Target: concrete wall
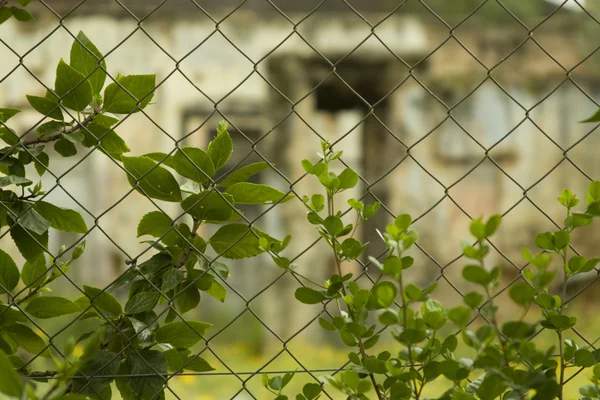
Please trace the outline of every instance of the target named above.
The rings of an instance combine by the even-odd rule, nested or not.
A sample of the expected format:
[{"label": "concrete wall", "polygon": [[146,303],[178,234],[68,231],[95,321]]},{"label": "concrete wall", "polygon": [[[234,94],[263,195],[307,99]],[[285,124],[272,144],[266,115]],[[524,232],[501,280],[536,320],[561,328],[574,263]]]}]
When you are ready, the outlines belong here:
[{"label": "concrete wall", "polygon": [[[285,19],[240,12],[218,27],[207,18],[149,18],[140,29],[134,20],[95,15],[72,15],[59,26],[56,18],[46,15],[31,25],[7,23],[0,27],[0,105],[26,110],[10,122],[18,132],[25,132],[41,121],[25,102],[25,94],[42,95],[45,85],[53,87],[54,67],[60,58],[68,59],[68,44],[81,28],[107,56],[108,70],[114,75],[156,73],[160,85],[153,102],[144,112],[127,118],[117,130],[136,154],[173,149],[175,141],[191,133],[186,141],[200,147],[210,139],[219,118],[215,109],[230,119],[240,161],[247,154],[260,159],[242,133],[255,132],[256,150],[275,164],[288,180],[271,171],[260,178],[285,191],[304,174],[299,161],[305,158],[315,160],[319,146],[317,133],[346,151],[345,161],[360,172],[366,181],[353,196],[361,196],[366,188],[394,214],[407,212],[422,217],[416,222],[423,250],[414,255],[420,265],[413,279],[424,284],[439,275],[440,269],[460,254],[459,239],[468,237],[468,218],[510,210],[495,242],[504,254],[521,266],[520,247],[531,244],[535,232],[553,227],[536,205],[559,225],[563,218],[555,200],[565,186],[583,194],[588,182],[576,167],[597,180],[600,164],[595,152],[600,140],[595,132],[567,153],[571,161],[563,159],[563,151],[588,134],[593,127],[575,123],[596,111],[593,103],[570,81],[544,100],[564,79],[539,52],[526,48],[502,70],[490,74],[456,43],[445,45],[411,71],[406,68],[436,48],[447,33],[413,18],[394,16],[377,27],[377,36],[370,36],[370,27],[354,16],[313,16],[298,27],[302,39]],[[53,189],[48,198],[67,207],[88,209],[84,216],[90,227],[100,217],[88,240],[88,251],[72,274],[78,282],[106,285],[125,268],[123,261],[146,249],[134,238],[138,220],[155,206],[131,190],[119,165],[99,153],[83,152],[69,159],[52,158],[51,173],[44,176],[44,186]],[[294,200],[267,213],[256,223],[274,235],[294,234],[290,255],[297,256],[319,237],[305,221],[303,204]],[[287,275],[254,302],[283,337],[307,321],[311,314],[289,314],[295,282]],[[245,298],[230,293],[231,309],[240,309],[266,282],[280,275],[267,258],[232,263],[232,284]],[[475,29],[462,34],[469,48],[488,49],[480,55],[484,63],[505,55],[514,32],[507,32],[505,40],[488,41]],[[320,243],[297,260],[300,270],[318,280],[330,273],[331,258]],[[378,220],[363,227],[362,236],[374,242],[374,251],[381,248],[373,228],[381,228],[392,217],[383,209]],[[599,235],[589,230],[578,239],[577,247],[593,257]],[[300,196],[318,190],[312,177],[306,177],[292,186]],[[577,84],[597,99],[598,80],[586,74]],[[577,60],[579,53],[567,44],[554,50]],[[461,263],[454,263],[444,271],[450,279],[458,279]],[[56,234],[51,244],[52,251],[73,237]],[[174,205],[157,202],[162,209],[176,216]],[[1,238],[2,247],[14,251],[8,237]],[[498,254],[492,255],[495,262],[513,267]],[[330,89],[335,95],[320,105]],[[488,159],[483,149],[493,146]],[[371,110],[363,101],[378,104]]]}]

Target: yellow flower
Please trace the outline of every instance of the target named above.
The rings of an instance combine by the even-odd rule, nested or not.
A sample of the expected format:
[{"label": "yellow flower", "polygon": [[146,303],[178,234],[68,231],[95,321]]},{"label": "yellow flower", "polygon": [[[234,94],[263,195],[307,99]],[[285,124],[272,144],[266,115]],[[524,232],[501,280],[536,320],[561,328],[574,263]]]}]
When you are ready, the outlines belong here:
[{"label": "yellow flower", "polygon": [[186,384],[191,384],[195,383],[197,377],[193,375],[185,375],[181,376],[181,381]]},{"label": "yellow flower", "polygon": [[80,345],[76,345],[73,351],[73,355],[76,357],[79,357],[83,355],[83,350],[84,350],[82,346]]}]

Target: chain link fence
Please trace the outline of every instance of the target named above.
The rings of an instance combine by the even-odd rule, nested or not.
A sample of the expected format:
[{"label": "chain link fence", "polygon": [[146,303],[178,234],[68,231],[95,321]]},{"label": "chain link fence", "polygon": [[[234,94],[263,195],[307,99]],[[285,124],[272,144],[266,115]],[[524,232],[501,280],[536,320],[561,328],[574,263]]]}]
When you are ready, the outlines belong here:
[{"label": "chain link fence", "polygon": [[[594,154],[596,127],[574,124],[598,108],[597,50],[591,36],[600,26],[600,10],[595,3],[578,0],[528,3],[500,0],[481,0],[459,4],[434,0],[374,1],[326,0],[307,2],[266,0],[231,2],[188,0],[140,1],[108,0],[55,1],[39,0],[29,6],[37,20],[26,25],[7,24],[0,28],[0,102],[20,108],[25,93],[50,89],[48,61],[66,41],[78,40],[76,27],[81,27],[116,67],[157,74],[155,105],[118,122],[134,152],[140,148],[168,153],[185,143],[204,144],[221,117],[229,122],[237,151],[232,169],[254,160],[270,163],[263,179],[298,198],[289,205],[268,206],[259,212],[247,211],[243,219],[250,226],[260,225],[272,235],[291,233],[294,238],[290,257],[316,279],[324,278],[331,263],[319,247],[319,237],[306,222],[301,197],[315,189],[299,165],[302,158],[314,158],[320,139],[347,151],[341,162],[359,171],[362,185],[353,196],[383,204],[378,217],[363,226],[360,234],[371,243],[369,256],[382,252],[375,232],[396,215],[410,210],[422,235],[415,258],[427,266],[414,281],[443,283],[448,297],[462,297],[458,265],[462,262],[458,248],[436,242],[458,239],[468,228],[468,221],[482,213],[499,212],[513,221],[493,246],[497,263],[507,265],[509,279],[498,297],[521,278],[524,267],[518,248],[532,240],[530,233],[524,240],[521,228],[560,227],[563,223],[552,204],[562,188],[574,184],[579,190],[597,174],[600,166]],[[345,370],[347,364],[306,362],[294,342],[304,336],[323,345],[329,341],[313,330],[320,315],[331,312],[328,304],[311,309],[293,302],[293,289],[303,282],[263,261],[231,264],[233,277],[242,269],[239,280],[220,280],[229,293],[228,305],[210,304],[204,310],[223,321],[203,337],[204,348],[197,353],[215,360],[218,369],[211,372],[181,372],[165,375],[155,370],[132,377],[163,376],[168,398],[193,398],[197,387],[209,398],[264,399],[259,375],[295,372],[308,380]],[[120,226],[135,222],[141,209],[170,211],[160,203],[140,204],[125,180],[120,162],[109,157],[97,162],[95,148],[50,168],[44,181],[47,193],[81,209],[92,226],[84,236],[60,236],[72,248],[87,238],[90,255],[64,276],[70,284],[60,290],[84,292],[82,284],[101,280],[106,289],[144,258],[151,247],[139,247],[129,227],[119,234]],[[246,340],[251,328],[263,332],[258,345],[266,355],[248,369],[227,349],[230,342]],[[31,320],[52,346],[77,322],[72,319],[50,329]],[[19,121],[24,141],[37,141],[33,132],[46,120],[26,115]],[[361,285],[373,285],[366,258],[350,268]],[[595,272],[570,290],[569,302],[588,291],[597,279]],[[572,250],[595,249],[597,233],[576,240]],[[599,335],[572,330],[577,337],[594,349]],[[77,377],[87,384],[104,377],[102,365],[90,375]],[[185,390],[174,381],[185,377],[200,376]],[[8,229],[1,232],[2,249],[11,251]],[[214,391],[206,386],[226,386],[226,391]],[[109,82],[118,78],[107,68]],[[326,387],[325,398],[336,398]]]}]

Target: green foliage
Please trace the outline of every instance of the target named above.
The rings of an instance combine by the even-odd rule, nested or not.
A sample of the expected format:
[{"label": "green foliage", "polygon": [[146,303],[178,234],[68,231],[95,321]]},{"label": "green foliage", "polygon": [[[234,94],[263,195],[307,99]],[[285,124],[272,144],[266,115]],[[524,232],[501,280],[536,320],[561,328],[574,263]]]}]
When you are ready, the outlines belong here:
[{"label": "green foliage", "polygon": [[[27,99],[33,109],[50,119],[37,129],[38,139],[24,140],[7,126],[1,127],[0,138],[8,146],[1,150],[0,179],[0,227],[7,226],[17,248],[26,261],[21,271],[9,254],[0,249],[0,292],[7,295],[10,304],[0,304],[0,365],[5,372],[0,382],[0,392],[13,396],[37,399],[33,381],[27,377],[31,373],[44,377],[46,373],[19,369],[20,377],[12,365],[25,366],[26,362],[15,354],[51,358],[53,345],[29,326],[35,321],[70,316],[74,319],[95,319],[95,328],[81,336],[77,343],[85,349],[80,358],[72,357],[74,342],[64,352],[65,358],[52,358],[57,368],[52,373],[54,383],[43,399],[113,398],[112,382],[124,399],[164,399],[165,373],[184,369],[201,372],[214,370],[208,362],[190,349],[202,341],[211,323],[187,320],[183,315],[199,306],[203,292],[223,303],[228,294],[223,283],[229,276],[228,266],[210,259],[209,247],[219,256],[232,259],[252,257],[265,252],[280,253],[289,244],[290,236],[281,242],[255,227],[232,222],[243,215],[235,204],[276,204],[290,200],[292,196],[269,186],[246,183],[246,179],[268,168],[267,163],[256,163],[223,173],[233,151],[233,143],[224,120],[219,124],[216,136],[205,150],[193,147],[177,148],[173,155],[157,152],[135,156],[125,156],[130,150],[126,142],[111,128],[120,121],[114,114],[132,114],[148,107],[155,91],[155,75],[120,75],[106,86],[107,64],[102,53],[84,33],[80,32],[71,48],[69,64],[61,59],[57,67],[54,91],[47,91],[43,96],[29,95]],[[41,182],[27,175],[26,165],[33,164],[40,177],[50,166],[50,159],[44,149],[50,143],[61,157],[75,156],[81,146],[99,151],[121,163],[126,177],[134,190],[150,200],[180,203],[176,220],[162,211],[149,212],[139,222],[137,236],[152,237],[145,260],[131,260],[131,268],[108,288],[84,286],[81,297],[73,300],[45,293],[51,291],[50,285],[66,273],[85,250],[85,241],[80,239],[72,248],[61,247],[57,253],[48,247],[51,229],[83,235],[89,234],[86,221],[77,211],[60,207],[45,200]],[[129,286],[129,295],[123,305],[111,292],[123,284]],[[209,239],[199,234],[202,224],[221,224]],[[4,125],[20,110],[4,108],[0,110],[0,120]],[[318,398],[316,389],[308,384],[303,399]],[[347,245],[347,251],[356,254],[357,248]],[[280,264],[289,267],[281,256],[277,255]],[[220,183],[213,179],[219,171]],[[85,378],[97,375],[102,378]]]},{"label": "green foliage", "polygon": [[[366,246],[351,236],[355,228],[343,221],[344,210],[334,210],[334,196],[340,191],[356,185],[359,179],[346,179],[328,172],[330,163],[340,157],[342,153],[332,151],[327,143],[322,143],[322,160],[316,165],[305,159],[302,164],[307,173],[317,176],[327,196],[316,194],[304,197],[308,220],[331,247],[339,271],[322,285],[308,281],[309,286],[297,288],[295,295],[300,302],[310,305],[335,301],[340,308],[340,316],[320,317],[319,324],[323,329],[339,333],[340,341],[353,349],[348,356],[349,368],[341,373],[321,378],[323,382],[341,392],[349,399],[425,399],[423,389],[434,380],[443,378],[452,382],[453,386],[437,400],[540,399],[563,398],[563,388],[566,382],[563,371],[568,367],[591,368],[600,375],[600,355],[590,347],[580,347],[563,337],[563,333],[578,322],[566,314],[566,286],[571,276],[592,271],[600,263],[600,259],[568,255],[572,230],[591,224],[600,208],[596,206],[600,200],[600,184],[593,181],[586,196],[588,207],[585,212],[572,212],[580,202],[571,191],[565,190],[557,200],[567,211],[564,230],[537,234],[535,242],[542,252],[534,256],[528,248],[522,251],[529,268],[524,269],[519,280],[510,286],[508,293],[515,305],[523,310],[518,319],[499,322],[494,302],[502,279],[500,267],[486,265],[491,239],[500,227],[501,217],[497,214],[486,220],[480,218],[471,221],[470,230],[475,242],[463,242],[463,256],[466,261],[461,276],[478,290],[465,293],[463,298],[465,305],[446,308],[444,304],[430,298],[436,287],[435,283],[426,287],[405,283],[404,278],[407,270],[414,267],[414,259],[406,254],[418,239],[410,215],[400,215],[380,234],[388,248],[384,261],[369,256],[369,261],[379,271],[371,288],[363,288],[341,269],[341,261],[359,258]],[[549,293],[549,287],[555,276],[549,269],[553,254],[562,259],[564,268],[563,294],[559,296]],[[386,351],[371,355],[367,352],[378,340],[383,326],[401,346],[400,352]],[[560,355],[553,357],[554,348],[540,349],[530,340],[542,328],[555,331]],[[456,353],[459,342],[453,331],[447,331],[448,322],[458,329],[464,346],[472,348],[474,356],[470,358],[460,357]],[[600,376],[593,376],[591,385],[586,386],[579,391],[589,398],[600,398]],[[362,202],[353,199],[348,203],[356,213],[359,222],[372,214]],[[533,323],[525,320],[528,311],[535,307],[541,310],[543,318]],[[264,386],[275,395],[282,396],[276,389],[280,384],[266,377],[263,381]],[[488,323],[477,327],[472,324],[476,312]],[[370,313],[376,313],[378,323],[371,322]],[[321,215],[326,208],[327,215]]]},{"label": "green foliage", "polygon": [[6,2],[1,2],[0,11],[0,24],[5,22],[13,16],[17,21],[24,22],[30,21],[35,19],[25,8],[32,0],[17,0],[17,3],[22,7],[12,6],[5,6]]},{"label": "green foliage", "polygon": [[[157,88],[155,75],[119,75],[106,86],[108,66],[102,53],[82,31],[71,46],[69,63],[59,60],[53,90],[26,97],[32,108],[49,120],[38,127],[35,139],[25,140],[7,125],[19,110],[0,107],[0,138],[6,145],[0,156],[0,227],[6,227],[16,247],[26,261],[21,269],[6,251],[0,249],[0,294],[6,295],[7,303],[0,303],[0,392],[9,397],[38,399],[33,378],[42,372],[30,370],[36,357],[51,358],[56,367],[44,399],[112,398],[115,385],[122,399],[165,399],[166,373],[185,370],[203,372],[215,369],[193,349],[204,341],[211,323],[188,320],[184,315],[200,305],[203,292],[223,303],[229,268],[213,258],[238,259],[267,254],[276,265],[305,283],[294,292],[301,304],[313,305],[332,302],[340,310],[318,318],[321,327],[338,335],[340,343],[349,348],[347,367],[339,373],[305,384],[295,400],[314,400],[322,397],[322,385],[329,385],[353,400],[424,399],[424,387],[437,379],[446,379],[452,387],[438,399],[563,399],[564,369],[571,367],[594,369],[591,384],[579,389],[583,396],[600,399],[600,355],[590,346],[576,343],[563,335],[578,322],[567,314],[566,284],[574,276],[595,271],[600,259],[570,254],[572,231],[591,225],[600,214],[600,182],[592,182],[585,197],[586,209],[575,212],[581,201],[568,189],[557,200],[567,210],[563,230],[538,233],[534,242],[541,251],[522,250],[527,264],[516,282],[511,284],[507,295],[523,312],[514,319],[499,321],[495,300],[502,279],[500,266],[487,266],[492,238],[501,225],[501,216],[471,221],[472,242],[463,243],[464,280],[473,287],[463,298],[464,304],[451,307],[433,299],[437,282],[424,286],[406,282],[406,275],[417,266],[409,253],[419,238],[410,215],[400,214],[379,233],[388,250],[381,258],[365,257],[369,245],[354,237],[358,226],[376,214],[381,204],[352,199],[342,207],[335,197],[360,185],[361,177],[348,166],[336,174],[331,166],[344,155],[323,141],[318,162],[302,161],[303,169],[321,185],[321,192],[302,197],[308,220],[331,250],[336,270],[322,285],[303,276],[283,253],[292,239],[289,235],[280,241],[252,225],[236,222],[244,217],[236,205],[274,205],[291,200],[293,194],[265,185],[245,181],[270,166],[265,162],[250,164],[233,171],[224,170],[234,150],[227,123],[222,121],[207,148],[178,147],[170,154],[159,152],[126,156],[131,151],[125,140],[112,129],[120,120],[114,115],[133,114],[148,108]],[[82,215],[44,200],[46,196],[40,178],[51,165],[45,147],[51,144],[61,157],[75,156],[81,147],[97,150],[121,164],[133,191],[153,202],[179,203],[175,217],[157,210],[144,215],[137,227],[137,237],[151,237],[142,256],[128,261],[130,269],[108,288],[85,287],[77,300],[48,294],[54,281],[64,276],[86,249],[83,237],[71,248],[50,249],[52,230],[88,235],[88,227]],[[66,317],[95,320],[94,327],[55,356],[55,344],[35,328],[38,320]],[[285,392],[295,373],[263,378],[263,386],[278,400],[289,399]],[[352,273],[345,273],[343,262],[367,262],[374,283],[365,288]],[[530,339],[543,327],[557,337],[558,356],[553,348],[539,350]],[[13,16],[22,22],[33,18],[21,7],[0,7],[0,23]],[[561,259],[562,294],[549,291],[556,274],[551,268],[552,259]],[[130,289],[124,305],[111,293],[123,285]],[[374,350],[384,334],[395,342],[394,348]],[[541,319],[533,322],[524,319],[532,308],[540,311]],[[210,237],[202,237],[204,224],[218,224]],[[458,357],[458,345],[471,348],[470,357]],[[79,357],[72,354],[76,343],[84,349]],[[40,177],[31,177],[31,165]],[[30,1],[19,0],[23,8]]]}]

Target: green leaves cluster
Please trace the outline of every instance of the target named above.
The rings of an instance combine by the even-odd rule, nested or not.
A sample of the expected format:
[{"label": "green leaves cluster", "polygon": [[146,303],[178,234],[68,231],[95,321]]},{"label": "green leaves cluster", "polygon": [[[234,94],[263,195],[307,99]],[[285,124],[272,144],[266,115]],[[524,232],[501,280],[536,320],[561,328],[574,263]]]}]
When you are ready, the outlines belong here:
[{"label": "green leaves cluster", "polygon": [[[274,400],[287,400],[290,398],[286,395],[282,394],[283,390],[290,382],[296,373],[287,373],[282,376],[275,376],[271,378],[266,374],[262,374],[262,383],[265,388],[275,396]],[[295,398],[297,400],[316,400],[321,398],[322,389],[320,384],[314,383],[308,383],[303,386],[302,393],[297,394]]]},{"label": "green leaves cluster", "polygon": [[[110,79],[104,55],[81,31],[71,47],[69,62],[58,62],[54,87],[42,96],[27,95],[29,105],[48,119],[36,129],[37,138],[25,140],[6,124],[21,110],[0,108],[0,139],[8,146],[0,150],[0,228],[7,226],[11,237],[27,262],[20,269],[6,251],[0,250],[0,293],[8,295],[8,304],[0,303],[0,365],[11,363],[16,370],[27,363],[16,354],[30,353],[31,357],[51,357],[52,344],[29,322],[67,316],[76,320],[94,320],[90,329],[73,343],[85,349],[78,359],[55,360],[60,378],[44,399],[111,398],[113,381],[124,400],[164,398],[164,373],[185,371],[208,372],[214,368],[191,348],[201,343],[211,323],[187,320],[185,314],[198,307],[203,292],[223,303],[227,295],[224,283],[229,275],[228,267],[208,254],[210,247],[216,256],[231,259],[252,257],[267,251],[279,254],[291,240],[279,241],[258,229],[235,221],[244,215],[235,205],[274,205],[290,200],[292,196],[267,185],[245,182],[249,178],[269,167],[267,163],[254,163],[232,171],[225,170],[234,148],[225,121],[219,124],[216,136],[205,150],[193,147],[178,148],[170,154],[156,152],[138,156],[125,156],[131,150],[113,128],[119,123],[118,115],[140,112],[151,103],[155,88],[155,75],[119,75]],[[79,212],[62,208],[43,200],[45,195],[41,184],[26,176],[26,165],[33,164],[40,178],[49,167],[50,159],[44,148],[49,142],[63,158],[76,155],[80,146],[97,149],[121,163],[133,188],[149,199],[179,203],[178,217],[174,219],[160,210],[147,213],[138,224],[138,237],[152,238],[146,241],[156,252],[144,260],[132,260],[129,269],[107,289],[84,286],[82,296],[73,300],[50,294],[50,284],[68,271],[73,261],[81,256],[85,247],[84,241],[71,249],[61,248],[56,257],[47,257],[50,229],[87,235],[88,227]],[[23,368],[21,375],[8,373],[0,381],[0,391],[10,396],[36,398],[34,384],[27,377],[31,371]],[[198,234],[202,223],[222,225],[207,239]],[[127,300],[122,305],[114,292],[125,284],[128,288]],[[102,379],[82,379],[99,373]],[[141,377],[113,379],[119,375]]]},{"label": "green leaves cluster", "polygon": [[35,19],[25,8],[32,0],[16,0],[19,6],[4,6],[0,7],[0,24],[5,22],[13,16],[17,21],[24,22],[30,21]]},{"label": "green leaves cluster", "polygon": [[[599,210],[600,183],[592,182],[585,197],[587,206],[583,212],[574,211],[581,201],[570,191],[566,189],[557,200],[566,209],[565,228],[554,232],[542,232],[535,237],[535,244],[541,250],[535,253],[523,248],[523,255],[527,264],[518,280],[510,285],[508,296],[521,311],[516,319],[500,321],[495,301],[502,278],[500,266],[487,266],[492,237],[500,227],[502,216],[473,220],[469,227],[474,241],[463,243],[463,257],[467,261],[461,275],[475,290],[463,294],[463,304],[450,308],[431,298],[437,283],[424,287],[405,282],[405,271],[415,267],[413,258],[406,253],[418,239],[410,215],[399,215],[380,235],[389,249],[384,260],[369,257],[370,264],[379,270],[371,287],[363,288],[341,270],[341,262],[356,259],[367,247],[354,239],[344,239],[354,228],[342,221],[343,213],[333,209],[333,197],[345,188],[339,176],[329,173],[329,163],[343,154],[332,151],[324,142],[322,160],[317,165],[304,160],[303,165],[307,173],[317,175],[326,195],[315,194],[303,199],[308,208],[308,219],[333,250],[339,271],[322,285],[314,284],[296,289],[296,299],[305,304],[311,305],[335,301],[340,309],[340,314],[318,319],[322,329],[339,333],[340,341],[353,349],[348,355],[350,368],[334,376],[322,376],[322,381],[346,395],[348,399],[426,399],[424,388],[434,380],[443,379],[452,382],[451,388],[436,399],[441,400],[541,399],[562,398],[566,380],[563,371],[568,368],[594,368],[591,384],[581,388],[580,393],[587,398],[600,398],[600,354],[592,348],[565,338],[562,333],[576,325],[576,319],[566,314],[566,284],[575,275],[595,271],[600,259],[569,254],[572,231],[591,225]],[[378,342],[384,326],[402,349],[398,352],[379,348],[379,354],[368,353]],[[539,350],[532,339],[541,329],[553,330],[557,336],[557,346]],[[564,277],[561,294],[554,294],[550,288],[556,274],[551,266],[553,255],[561,259]],[[378,207],[369,208],[355,199],[348,203],[358,214],[358,221],[371,216]],[[541,311],[542,319],[534,322],[526,316],[533,307]],[[471,358],[458,356],[459,347],[471,349]],[[485,324],[475,323],[479,316]],[[320,214],[327,206],[327,216]],[[376,314],[376,324],[370,314]]]}]

